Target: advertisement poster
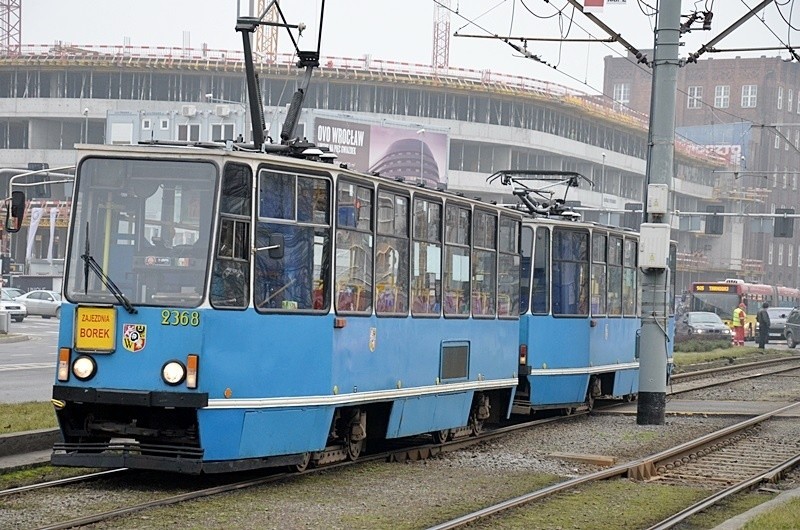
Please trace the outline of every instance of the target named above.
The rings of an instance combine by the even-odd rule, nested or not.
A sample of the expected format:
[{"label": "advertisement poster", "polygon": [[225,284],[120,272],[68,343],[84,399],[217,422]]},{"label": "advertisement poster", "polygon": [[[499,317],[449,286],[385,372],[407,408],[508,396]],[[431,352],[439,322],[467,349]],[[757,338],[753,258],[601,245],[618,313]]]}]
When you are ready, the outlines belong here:
[{"label": "advertisement poster", "polygon": [[447,168],[448,138],[446,133],[419,129],[370,124],[324,118],[316,118],[315,123],[315,143],[321,147],[326,147],[338,156],[336,163],[347,163],[350,168],[364,172],[377,172],[386,177],[403,177],[409,182],[419,182],[421,178],[428,187],[434,188],[447,185]]}]

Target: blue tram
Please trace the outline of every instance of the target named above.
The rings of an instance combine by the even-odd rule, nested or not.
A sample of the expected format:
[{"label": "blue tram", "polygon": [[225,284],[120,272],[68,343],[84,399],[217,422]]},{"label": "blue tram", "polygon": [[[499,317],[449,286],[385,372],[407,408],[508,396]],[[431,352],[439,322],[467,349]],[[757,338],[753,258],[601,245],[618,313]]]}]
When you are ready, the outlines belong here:
[{"label": "blue tram", "polygon": [[[559,181],[569,188],[578,185],[581,175],[569,172],[526,170],[499,172],[489,178],[515,187],[514,193],[529,213],[523,223],[521,237],[522,264],[520,306],[519,386],[516,391],[513,412],[526,415],[540,410],[559,409],[569,413],[577,409],[591,410],[596,398],[634,399],[638,391],[640,312],[640,273],[638,268],[639,236],[633,230],[578,221],[579,215],[564,206],[566,200],[536,199],[543,191],[526,187],[521,181],[533,179]],[[669,357],[667,364],[670,371],[674,320],[674,314],[668,320],[664,336]],[[673,299],[676,247],[673,243],[671,249],[668,301]]]},{"label": "blue tram", "polygon": [[[635,233],[519,211],[336,166],[312,145],[292,137],[306,85],[295,94],[279,145],[266,142],[248,36],[261,20],[240,17],[254,141],[83,147],[79,149],[67,253],[53,401],[63,438],[51,455],[54,465],[159,469],[190,473],[211,473],[283,465],[299,468],[359,457],[366,443],[428,433],[438,441],[474,433],[517,412],[589,406],[596,395],[631,396],[637,391],[638,278]],[[17,231],[24,211],[24,193],[13,190],[6,229]],[[307,82],[320,54],[297,51]]]},{"label": "blue tram", "polygon": [[213,472],[285,464],[303,466],[359,456],[365,441],[432,433],[439,439],[480,430],[483,423],[508,417],[517,380],[516,347],[519,330],[520,213],[503,208],[378,177],[363,175],[323,162],[215,147],[100,146],[80,151],[60,325],[58,367],[53,394],[64,442],[57,445],[51,461],[58,465],[140,467],[192,472]]}]

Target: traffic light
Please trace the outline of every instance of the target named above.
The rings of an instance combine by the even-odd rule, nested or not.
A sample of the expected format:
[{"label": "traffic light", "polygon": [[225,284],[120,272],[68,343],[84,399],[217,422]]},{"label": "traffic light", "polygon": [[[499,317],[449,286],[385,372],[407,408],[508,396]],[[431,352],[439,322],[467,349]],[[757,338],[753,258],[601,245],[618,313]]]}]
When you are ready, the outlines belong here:
[{"label": "traffic light", "polygon": [[637,202],[635,203],[625,203],[625,211],[623,214],[622,226],[635,230],[639,230],[642,222],[642,211],[643,207],[642,203]]},{"label": "traffic light", "polygon": [[[793,229],[794,217],[774,217],[774,225],[773,236],[776,238],[793,238]],[[794,214],[795,210],[791,208],[776,208],[775,213],[777,215],[788,214],[786,215]]]},{"label": "traffic light", "polygon": [[[712,235],[722,235],[724,231],[724,217],[714,215],[706,216],[705,229],[705,234]],[[724,206],[708,205],[706,208],[706,212],[711,213],[724,213]]]},{"label": "traffic light", "polygon": [[[46,175],[34,175],[28,178],[28,183],[34,183],[39,182],[43,183],[42,185],[32,186],[30,193],[31,198],[51,198],[50,189],[51,185],[47,183],[49,179]],[[37,163],[29,162],[27,165],[27,169],[31,171],[41,171],[49,169],[49,163]]]}]

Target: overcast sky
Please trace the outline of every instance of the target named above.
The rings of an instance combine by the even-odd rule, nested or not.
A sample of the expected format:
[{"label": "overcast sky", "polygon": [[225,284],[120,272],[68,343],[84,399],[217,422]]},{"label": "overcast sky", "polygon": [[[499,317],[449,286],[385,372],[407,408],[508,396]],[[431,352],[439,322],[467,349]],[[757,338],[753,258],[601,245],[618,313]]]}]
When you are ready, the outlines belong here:
[{"label": "overcast sky", "polygon": [[[138,0],[132,1],[98,0],[24,0],[22,10],[22,44],[51,44],[57,40],[74,44],[122,44],[126,36],[134,46],[182,46],[185,31],[190,32],[190,46],[200,48],[204,42],[212,49],[241,50],[240,36],[234,30],[237,0]],[[430,65],[432,54],[434,0],[405,0],[401,3],[382,0],[327,0],[323,27],[322,56],[358,58],[368,54],[375,58]],[[530,41],[528,49],[557,67],[560,72],[522,57],[501,41],[450,36],[450,66],[520,75],[564,85],[591,93],[600,93],[602,86],[602,57],[609,55],[621,56],[625,52],[619,44],[586,43],[546,44]],[[567,0],[494,0],[486,1],[450,0],[451,9],[451,33],[557,38],[569,29],[569,38],[606,37],[590,19],[568,7],[563,10],[564,16],[552,16]],[[798,45],[800,34],[790,31],[773,4],[763,11],[765,21],[754,18],[716,46],[722,48]],[[642,11],[651,11],[645,4],[655,5],[658,0],[627,0],[627,5],[606,7],[597,17],[640,49],[652,48],[655,19]],[[761,0],[683,0],[682,15],[713,6],[712,31],[693,31],[683,36],[682,57],[694,52],[757,4]],[[281,5],[290,23],[301,21],[309,26],[302,39],[301,49],[315,49],[320,2],[311,0],[284,0]],[[792,9],[795,0],[785,0],[781,11],[788,20],[792,15],[795,27],[800,27],[800,15]],[[748,53],[712,54],[716,57],[764,55],[789,57],[787,52],[761,51]],[[289,40],[282,29],[279,39],[280,51],[291,52]],[[246,11],[249,1],[242,0],[242,10]]]}]

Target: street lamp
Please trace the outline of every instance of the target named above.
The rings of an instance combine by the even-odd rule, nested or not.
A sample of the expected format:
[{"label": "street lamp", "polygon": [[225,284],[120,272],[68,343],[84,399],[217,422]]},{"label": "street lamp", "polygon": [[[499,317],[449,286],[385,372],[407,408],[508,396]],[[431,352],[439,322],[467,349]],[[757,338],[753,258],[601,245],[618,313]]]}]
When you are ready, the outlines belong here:
[{"label": "street lamp", "polygon": [[424,135],[426,130],[423,128],[416,131],[416,135],[422,135],[422,139],[420,141],[420,176],[421,182],[424,181],[424,177],[423,170],[424,164],[423,160],[424,156]]},{"label": "street lamp", "polygon": [[246,104],[242,102],[218,98],[214,97],[212,93],[206,93],[205,96],[206,100],[211,103],[216,103],[235,104],[240,106],[243,108],[244,122],[244,133],[243,137],[246,143],[248,140],[248,110]]},{"label": "street lamp", "polygon": [[88,108],[84,108],[83,112],[84,118],[84,137],[82,141],[82,143],[88,143],[88,122],[89,108],[87,107]]},{"label": "street lamp", "polygon": [[[604,200],[605,190],[605,167],[606,153],[602,151],[601,156],[602,160],[601,181],[601,213],[605,208]],[[607,221],[610,221],[610,214],[606,217],[608,217]]]}]

